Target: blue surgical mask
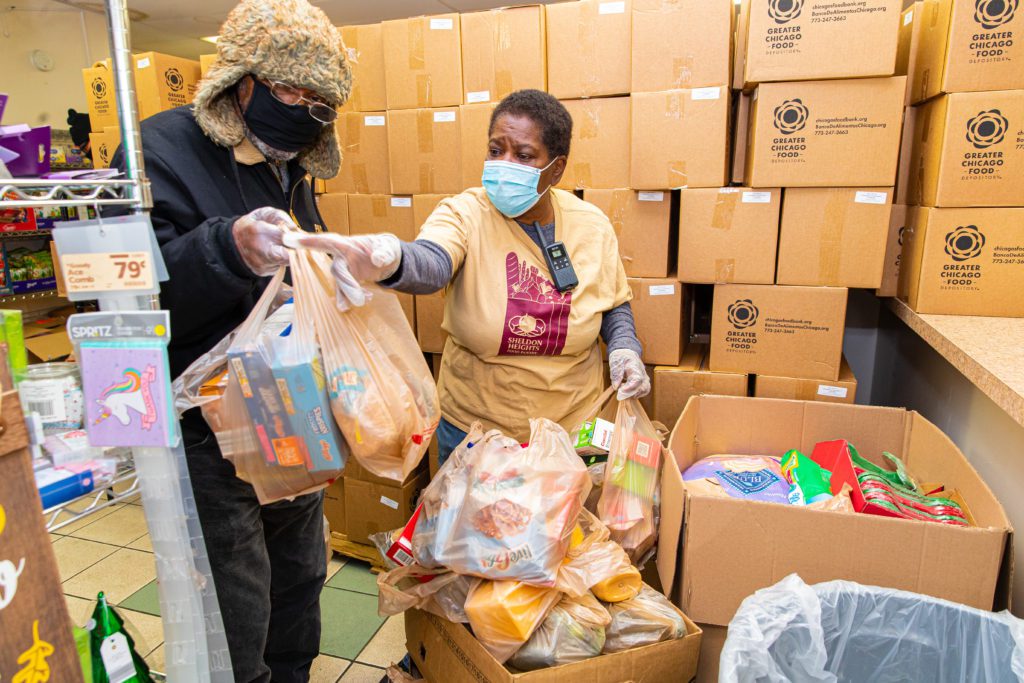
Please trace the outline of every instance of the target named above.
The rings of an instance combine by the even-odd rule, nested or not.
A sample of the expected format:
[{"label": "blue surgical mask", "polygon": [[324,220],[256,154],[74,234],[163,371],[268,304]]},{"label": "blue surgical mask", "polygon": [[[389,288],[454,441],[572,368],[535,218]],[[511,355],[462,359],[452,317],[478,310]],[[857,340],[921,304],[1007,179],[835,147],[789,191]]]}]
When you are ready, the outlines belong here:
[{"label": "blue surgical mask", "polygon": [[515,218],[530,210],[550,187],[539,193],[537,187],[541,174],[551,166],[557,158],[541,169],[527,165],[499,160],[485,160],[482,178],[482,184],[491,202],[499,212],[510,218]]}]

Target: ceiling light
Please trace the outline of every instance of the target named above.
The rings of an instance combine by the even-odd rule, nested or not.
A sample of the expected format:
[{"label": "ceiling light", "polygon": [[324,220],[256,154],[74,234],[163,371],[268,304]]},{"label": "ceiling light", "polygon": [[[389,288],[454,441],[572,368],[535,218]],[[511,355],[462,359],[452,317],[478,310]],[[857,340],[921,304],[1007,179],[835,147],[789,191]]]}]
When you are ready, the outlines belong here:
[{"label": "ceiling light", "polygon": [[218,40],[219,36],[215,35],[211,36],[200,37],[200,40],[217,45]]}]

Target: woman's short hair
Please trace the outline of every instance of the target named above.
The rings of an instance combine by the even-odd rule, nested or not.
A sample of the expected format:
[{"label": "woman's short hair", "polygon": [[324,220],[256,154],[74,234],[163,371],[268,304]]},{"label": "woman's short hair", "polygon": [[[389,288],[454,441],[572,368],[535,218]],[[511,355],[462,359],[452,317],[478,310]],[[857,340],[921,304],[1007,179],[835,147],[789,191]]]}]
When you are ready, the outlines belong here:
[{"label": "woman's short hair", "polygon": [[542,141],[551,157],[568,156],[570,148],[573,122],[569,113],[562,103],[549,93],[533,89],[525,89],[513,92],[500,101],[491,116],[488,134],[493,133],[494,126],[499,117],[506,115],[530,118],[541,130]]}]

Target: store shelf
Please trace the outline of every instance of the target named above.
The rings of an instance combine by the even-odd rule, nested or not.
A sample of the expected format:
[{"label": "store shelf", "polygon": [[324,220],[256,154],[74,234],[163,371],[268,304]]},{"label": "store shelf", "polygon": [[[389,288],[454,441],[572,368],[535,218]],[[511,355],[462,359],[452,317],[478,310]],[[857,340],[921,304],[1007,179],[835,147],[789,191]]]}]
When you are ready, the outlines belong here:
[{"label": "store shelf", "polygon": [[971,382],[1019,424],[1024,425],[1024,333],[1024,319],[971,316],[958,316],[919,314],[910,309],[902,300],[890,299],[888,305],[895,315],[938,352]]},{"label": "store shelf", "polygon": [[139,203],[130,196],[135,182],[125,179],[114,179],[89,181],[75,180],[46,180],[26,178],[0,180],[0,208],[66,207],[71,206],[135,206]]},{"label": "store shelf", "polygon": [[[139,486],[134,466],[129,460],[125,465],[121,466],[116,477],[104,486],[96,488],[88,494],[43,511],[45,521],[48,532],[54,532],[76,521],[89,516],[103,509],[122,502],[138,494]],[[64,512],[68,512],[73,516],[57,521]],[[86,507],[82,508],[77,504],[81,501],[91,501]],[[80,508],[75,511],[68,510],[72,506]]]}]

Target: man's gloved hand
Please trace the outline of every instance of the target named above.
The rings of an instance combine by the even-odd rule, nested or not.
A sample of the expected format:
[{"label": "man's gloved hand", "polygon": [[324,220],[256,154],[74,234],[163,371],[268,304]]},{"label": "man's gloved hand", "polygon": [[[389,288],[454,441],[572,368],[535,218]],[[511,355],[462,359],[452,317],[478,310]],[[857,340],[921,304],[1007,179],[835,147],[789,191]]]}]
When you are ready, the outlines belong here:
[{"label": "man's gloved hand", "polygon": [[271,276],[279,267],[288,265],[288,254],[283,244],[283,237],[286,228],[295,225],[286,212],[270,207],[261,207],[236,220],[232,227],[232,235],[243,261],[256,276]]},{"label": "man's gloved hand", "polygon": [[630,349],[619,349],[611,352],[609,356],[610,373],[612,386],[618,390],[617,398],[621,401],[631,398],[641,398],[650,393],[651,385],[644,365],[639,355]]},{"label": "man's gloved hand", "polygon": [[332,272],[337,286],[338,306],[344,310],[350,306],[363,306],[370,294],[361,286],[362,282],[380,282],[394,274],[401,262],[401,241],[393,234],[381,234],[346,236],[329,233],[303,234],[288,235],[287,245],[323,251],[333,256]]}]

